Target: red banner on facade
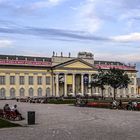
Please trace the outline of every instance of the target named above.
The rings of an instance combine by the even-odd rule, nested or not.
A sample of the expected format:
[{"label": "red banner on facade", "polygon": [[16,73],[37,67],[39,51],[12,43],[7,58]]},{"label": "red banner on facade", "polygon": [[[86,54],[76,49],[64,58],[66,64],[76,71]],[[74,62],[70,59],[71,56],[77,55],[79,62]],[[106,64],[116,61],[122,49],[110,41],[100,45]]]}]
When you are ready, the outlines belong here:
[{"label": "red banner on facade", "polygon": [[51,66],[51,62],[47,62],[45,61],[46,62],[40,61],[36,61],[22,60],[6,60],[0,59],[0,65],[21,65],[34,66]]}]

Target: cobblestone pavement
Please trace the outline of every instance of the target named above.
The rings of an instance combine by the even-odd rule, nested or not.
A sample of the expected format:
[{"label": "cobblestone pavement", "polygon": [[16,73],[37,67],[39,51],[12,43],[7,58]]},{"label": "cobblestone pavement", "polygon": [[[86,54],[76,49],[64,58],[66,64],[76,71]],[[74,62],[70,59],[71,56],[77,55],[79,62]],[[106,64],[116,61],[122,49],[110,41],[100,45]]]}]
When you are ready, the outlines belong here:
[{"label": "cobblestone pavement", "polygon": [[[66,105],[36,104],[22,103],[18,103],[15,101],[0,101],[0,108],[2,108],[5,103],[9,103],[11,105],[17,104],[20,110],[25,118],[25,120],[21,121],[15,121],[21,124],[25,127],[8,128],[0,129],[0,140],[140,140],[140,112],[134,111],[117,110],[103,109],[93,108],[79,107],[75,107],[71,105]],[[36,111],[36,125],[27,125],[27,111]]]}]

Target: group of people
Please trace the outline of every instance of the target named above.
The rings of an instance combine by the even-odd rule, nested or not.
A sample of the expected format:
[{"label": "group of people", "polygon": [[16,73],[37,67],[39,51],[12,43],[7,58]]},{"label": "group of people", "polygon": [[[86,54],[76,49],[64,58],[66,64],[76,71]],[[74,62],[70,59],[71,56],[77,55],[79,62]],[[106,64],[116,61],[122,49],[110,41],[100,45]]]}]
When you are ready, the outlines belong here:
[{"label": "group of people", "polygon": [[127,110],[137,110],[138,103],[135,101],[131,102],[133,101],[129,101],[127,105]]},{"label": "group of people", "polygon": [[114,99],[112,103],[111,101],[111,108],[116,109],[120,108],[121,110],[122,108],[122,101],[120,100],[119,102],[115,100]]},{"label": "group of people", "polygon": [[14,113],[16,117],[20,118],[20,120],[23,120],[24,119],[19,111],[18,112],[17,105],[15,105],[11,107],[10,108],[9,104],[5,104],[3,108],[3,110],[6,114],[10,114]]},{"label": "group of people", "polygon": [[[127,105],[126,105],[124,109],[131,110],[137,110],[137,105],[138,105],[137,101],[129,101]],[[123,109],[122,101],[121,100],[119,101],[113,100],[112,105],[111,103],[111,107],[115,109],[120,109],[118,108]]]}]

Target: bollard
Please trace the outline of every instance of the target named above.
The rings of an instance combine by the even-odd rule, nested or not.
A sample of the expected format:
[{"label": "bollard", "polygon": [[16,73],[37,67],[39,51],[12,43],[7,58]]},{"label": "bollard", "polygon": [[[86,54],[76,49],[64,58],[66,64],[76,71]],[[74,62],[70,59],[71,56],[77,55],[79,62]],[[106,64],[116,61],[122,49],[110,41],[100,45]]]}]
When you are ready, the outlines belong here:
[{"label": "bollard", "polygon": [[28,120],[28,125],[32,125],[35,124],[35,111],[28,111],[28,118],[27,116]]}]

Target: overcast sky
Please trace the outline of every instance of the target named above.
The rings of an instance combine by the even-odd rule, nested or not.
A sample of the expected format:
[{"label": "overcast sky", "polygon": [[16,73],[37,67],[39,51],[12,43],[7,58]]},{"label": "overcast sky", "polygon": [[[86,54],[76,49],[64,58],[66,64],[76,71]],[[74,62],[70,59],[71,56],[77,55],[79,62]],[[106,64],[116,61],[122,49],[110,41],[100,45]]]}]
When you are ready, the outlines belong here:
[{"label": "overcast sky", "polygon": [[76,56],[79,51],[86,51],[94,53],[96,59],[105,60],[109,60],[129,62],[140,62],[140,0],[0,0],[0,54],[28,55],[45,56],[52,56],[52,52],[55,51],[59,55],[61,51],[66,56],[70,51],[72,56]]}]

